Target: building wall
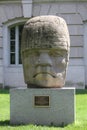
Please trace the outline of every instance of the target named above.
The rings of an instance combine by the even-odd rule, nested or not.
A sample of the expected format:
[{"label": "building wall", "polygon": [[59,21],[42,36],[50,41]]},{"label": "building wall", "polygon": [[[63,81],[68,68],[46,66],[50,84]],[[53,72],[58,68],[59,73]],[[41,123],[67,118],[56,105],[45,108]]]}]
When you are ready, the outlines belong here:
[{"label": "building wall", "polygon": [[6,29],[9,24],[12,24],[13,21],[18,22],[16,21],[26,20],[24,21],[28,20],[25,18],[28,18],[40,15],[56,15],[64,18],[66,21],[67,22],[70,34],[71,43],[70,60],[68,69],[67,74],[66,86],[74,86],[78,88],[84,88],[85,85],[87,85],[87,80],[86,82],[87,76],[87,72],[86,65],[87,67],[86,52],[86,43],[87,37],[86,39],[87,30],[87,26],[86,22],[87,18],[87,2],[83,1],[81,2],[75,1],[71,1],[61,0],[63,1],[55,0],[31,0],[21,0],[19,1],[15,1],[14,3],[10,1],[8,4],[4,2],[1,2],[0,7],[0,52],[0,83],[4,85],[5,86],[9,86],[16,87],[25,86],[23,77],[23,73],[22,66],[16,66],[12,67],[8,65],[6,61],[8,56],[7,57],[7,53],[6,46],[7,46],[6,41],[4,34]]},{"label": "building wall", "polygon": [[2,43],[3,45],[2,40],[2,26],[0,26],[0,88],[2,86],[3,80],[3,46]]},{"label": "building wall", "polygon": [[[10,86],[14,87],[17,86],[17,87],[22,85],[23,87],[22,82],[24,85],[23,78],[23,74],[22,67],[16,67],[18,66],[12,67],[8,65],[10,64],[7,64],[8,58],[8,53],[7,55],[6,50],[8,49],[7,40],[9,40],[5,37],[7,28],[7,23],[12,23],[12,21],[16,21],[14,20],[19,19],[23,17],[23,11],[21,2],[18,2],[20,1],[14,3],[12,2],[7,2],[7,3],[3,1],[3,2],[0,3],[0,13],[1,11],[0,16],[0,82],[1,86],[3,83],[3,86]],[[21,68],[21,72],[20,70]]]}]

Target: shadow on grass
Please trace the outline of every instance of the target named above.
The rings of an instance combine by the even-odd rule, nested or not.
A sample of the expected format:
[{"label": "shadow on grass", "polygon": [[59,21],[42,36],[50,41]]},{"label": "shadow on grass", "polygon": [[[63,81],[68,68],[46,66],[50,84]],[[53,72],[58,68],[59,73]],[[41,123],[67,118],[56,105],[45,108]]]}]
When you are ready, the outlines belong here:
[{"label": "shadow on grass", "polygon": [[9,89],[4,89],[0,88],[0,94],[9,94]]},{"label": "shadow on grass", "polygon": [[76,89],[76,94],[87,94],[87,89]]},{"label": "shadow on grass", "polygon": [[57,125],[57,126],[52,124],[50,125],[45,125],[33,124],[10,124],[10,120],[6,120],[4,121],[0,121],[0,126],[4,126],[2,127],[6,126],[4,127],[9,126],[13,127],[24,126],[28,125],[39,126],[37,127],[41,126],[39,127],[45,127],[43,126],[51,128],[52,127],[56,128],[57,127],[63,128],[67,126],[68,125],[60,124],[62,125]]},{"label": "shadow on grass", "polygon": [[6,126],[10,125],[10,121],[8,120],[4,120],[6,121],[0,121],[0,126]]},{"label": "shadow on grass", "polygon": [[6,120],[4,121],[0,121],[0,126],[10,126],[15,127],[24,125],[23,126],[25,125],[23,124],[14,125],[16,124],[10,124],[10,120]]}]

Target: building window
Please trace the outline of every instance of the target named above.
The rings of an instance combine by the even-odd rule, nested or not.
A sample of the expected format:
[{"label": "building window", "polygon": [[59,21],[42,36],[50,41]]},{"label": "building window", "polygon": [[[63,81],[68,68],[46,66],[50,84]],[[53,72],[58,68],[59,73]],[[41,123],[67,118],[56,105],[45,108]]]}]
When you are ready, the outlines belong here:
[{"label": "building window", "polygon": [[10,64],[13,65],[17,65],[22,63],[21,60],[21,50],[20,52],[21,44],[21,38],[22,30],[24,25],[19,25],[11,27],[10,28],[10,57],[9,55],[10,59]]}]

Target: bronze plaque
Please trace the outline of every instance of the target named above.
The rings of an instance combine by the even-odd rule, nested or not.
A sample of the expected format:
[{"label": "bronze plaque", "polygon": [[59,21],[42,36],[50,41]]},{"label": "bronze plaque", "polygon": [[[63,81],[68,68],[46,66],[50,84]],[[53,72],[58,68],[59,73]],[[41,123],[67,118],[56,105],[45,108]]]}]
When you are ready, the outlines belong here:
[{"label": "bronze plaque", "polygon": [[34,99],[34,105],[38,107],[49,107],[49,96],[35,96]]}]

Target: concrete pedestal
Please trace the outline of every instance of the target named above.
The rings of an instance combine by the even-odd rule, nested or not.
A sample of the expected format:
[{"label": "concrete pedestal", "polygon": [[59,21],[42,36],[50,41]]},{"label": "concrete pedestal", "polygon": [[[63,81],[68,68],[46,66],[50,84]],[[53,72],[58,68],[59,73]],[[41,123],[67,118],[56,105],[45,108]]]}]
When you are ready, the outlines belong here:
[{"label": "concrete pedestal", "polygon": [[66,125],[75,121],[75,89],[73,88],[60,88],[54,89],[56,88],[48,89],[33,89],[27,88],[29,89],[11,89],[10,92],[10,123],[13,124],[31,124],[48,125],[54,125],[58,126],[62,125]]}]

